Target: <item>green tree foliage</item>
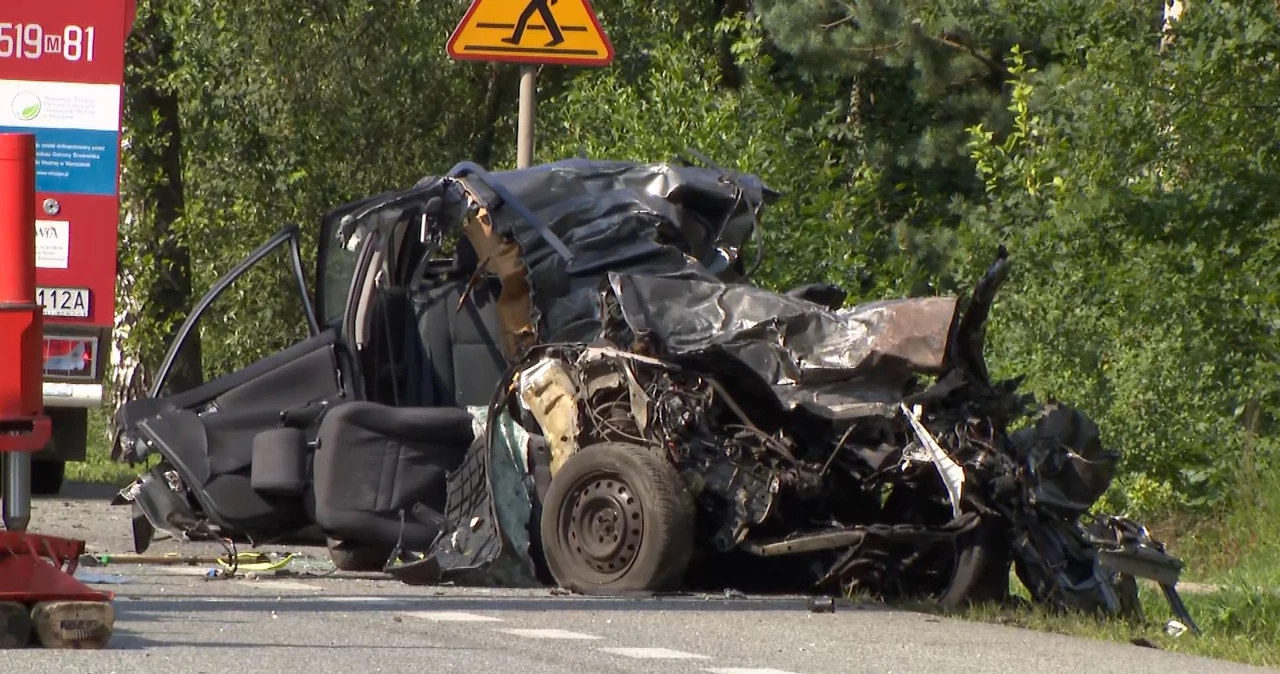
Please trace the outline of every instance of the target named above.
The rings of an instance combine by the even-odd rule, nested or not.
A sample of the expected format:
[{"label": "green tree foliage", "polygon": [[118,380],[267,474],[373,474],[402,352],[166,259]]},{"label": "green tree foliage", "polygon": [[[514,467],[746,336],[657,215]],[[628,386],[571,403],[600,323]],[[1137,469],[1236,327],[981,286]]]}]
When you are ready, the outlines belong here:
[{"label": "green tree foliage", "polygon": [[[178,100],[169,76],[176,68],[177,56],[167,20],[168,5],[165,0],[139,1],[136,27],[129,41],[126,62],[124,113],[126,120],[122,158],[120,239],[118,251],[119,284],[112,364],[112,398],[117,404],[144,394],[151,385],[151,373],[182,320],[191,294],[192,259],[179,225],[185,204],[182,164],[182,132]],[[171,380],[181,388],[199,382],[199,343],[194,342],[185,359],[176,366]]]},{"label": "green tree foliage", "polygon": [[1275,9],[1270,6],[1222,3],[1192,11],[1175,25],[1171,48],[1159,51],[1157,34],[1140,41],[1112,41],[1091,45],[1088,60],[1068,75],[1051,81],[1025,70],[1012,90],[1016,132],[997,140],[989,130],[974,129],[972,152],[986,181],[987,193],[967,210],[966,233],[980,247],[1004,239],[1024,255],[1020,286],[1010,299],[996,342],[1005,362],[1030,373],[1039,388],[1059,391],[1094,411],[1127,456],[1129,472],[1121,482],[1135,509],[1157,509],[1177,505],[1209,505],[1222,501],[1241,473],[1274,469],[1276,280],[1277,164],[1278,132],[1261,111],[1274,108],[1280,77],[1276,70]]}]

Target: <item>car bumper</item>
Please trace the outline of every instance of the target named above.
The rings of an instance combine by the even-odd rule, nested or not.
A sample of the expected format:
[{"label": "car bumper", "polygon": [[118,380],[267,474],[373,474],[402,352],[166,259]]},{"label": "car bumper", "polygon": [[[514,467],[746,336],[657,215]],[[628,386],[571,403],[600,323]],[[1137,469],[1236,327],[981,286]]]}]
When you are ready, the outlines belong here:
[{"label": "car bumper", "polygon": [[43,382],[43,403],[45,407],[93,408],[101,406],[103,399],[103,388],[102,384],[80,383]]}]

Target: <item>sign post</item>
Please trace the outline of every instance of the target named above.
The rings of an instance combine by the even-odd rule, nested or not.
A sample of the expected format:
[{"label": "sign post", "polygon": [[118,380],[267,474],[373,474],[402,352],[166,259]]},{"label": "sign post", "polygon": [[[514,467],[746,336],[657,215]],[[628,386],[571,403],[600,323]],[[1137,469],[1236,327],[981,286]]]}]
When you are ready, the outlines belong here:
[{"label": "sign post", "polygon": [[532,163],[535,119],[536,111],[536,91],[537,67],[532,65],[522,65],[519,87],[517,140],[517,168],[526,168]]},{"label": "sign post", "polygon": [[606,66],[613,61],[614,51],[588,0],[474,0],[447,43],[447,53],[454,60],[521,63],[517,144],[517,168],[524,168],[532,164],[536,102],[536,78],[539,65]]}]

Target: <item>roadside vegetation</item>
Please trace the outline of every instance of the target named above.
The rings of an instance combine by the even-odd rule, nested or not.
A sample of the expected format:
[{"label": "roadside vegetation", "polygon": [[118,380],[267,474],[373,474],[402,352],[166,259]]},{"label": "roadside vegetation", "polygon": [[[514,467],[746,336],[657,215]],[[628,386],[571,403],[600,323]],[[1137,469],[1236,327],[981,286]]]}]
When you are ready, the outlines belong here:
[{"label": "roadside vegetation", "polygon": [[1146,624],[1133,624],[1117,620],[1106,621],[1074,615],[1053,614],[1041,609],[1028,606],[1012,609],[989,607],[975,608],[962,616],[969,619],[1087,638],[1128,643],[1137,647],[1154,648],[1269,667],[1280,665],[1280,638],[1275,627],[1280,619],[1280,594],[1260,592],[1254,589],[1228,587],[1224,589],[1183,591],[1183,599],[1205,635],[1197,637],[1187,633],[1176,636],[1165,633],[1164,624],[1170,617],[1168,606],[1157,588],[1142,585],[1140,591]]},{"label": "roadside vegetation", "polygon": [[[1123,452],[1123,470],[1101,507],[1145,520],[1187,562],[1186,579],[1225,587],[1186,597],[1208,637],[1162,637],[1158,626],[1140,632],[1162,647],[1278,665],[1275,588],[1280,587],[1278,428],[1280,284],[1280,25],[1275,3],[1142,0],[865,0],[847,4],[819,0],[596,0],[595,7],[618,55],[606,69],[543,68],[540,74],[536,160],[572,157],[665,160],[693,147],[723,166],[757,172],[785,196],[764,215],[766,255],[756,280],[776,288],[821,281],[841,284],[853,302],[889,296],[962,292],[1002,243],[1009,247],[1015,271],[989,326],[988,358],[997,375],[1023,374],[1031,391],[1054,391],[1096,418],[1107,442]],[[127,62],[119,319],[111,391],[117,402],[142,392],[174,331],[206,288],[285,222],[313,225],[321,212],[344,201],[404,186],[465,159],[498,169],[514,166],[517,75],[515,67],[448,61],[443,46],[467,0],[323,0],[301,7],[288,0],[141,0]],[[237,285],[219,301],[168,383],[182,388],[240,367],[293,341],[303,323],[284,264]],[[1128,640],[1130,628],[1026,612],[1012,619],[1036,627]],[[134,473],[95,453],[71,478],[118,482]]]},{"label": "roadside vegetation", "polygon": [[67,468],[66,479],[70,482],[97,484],[106,484],[122,487],[126,486],[146,468],[141,466],[132,466],[111,459],[110,445],[106,439],[108,434],[109,416],[102,411],[96,410],[89,413],[89,430],[90,444],[85,461],[68,463]]}]

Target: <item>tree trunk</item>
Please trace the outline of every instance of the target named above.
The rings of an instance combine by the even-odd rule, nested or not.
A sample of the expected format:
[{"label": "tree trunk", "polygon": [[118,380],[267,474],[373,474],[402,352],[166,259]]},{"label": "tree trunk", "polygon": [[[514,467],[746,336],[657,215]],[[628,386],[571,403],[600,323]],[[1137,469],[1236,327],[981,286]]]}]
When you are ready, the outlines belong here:
[{"label": "tree trunk", "polygon": [[483,114],[478,127],[480,132],[472,151],[472,161],[484,167],[488,168],[492,166],[494,144],[496,136],[497,124],[503,109],[503,96],[506,89],[505,85],[504,69],[497,64],[491,64],[489,68],[489,77],[483,105]]},{"label": "tree trunk", "polygon": [[[732,52],[734,37],[728,34],[721,34],[717,39],[716,51],[721,85],[734,90],[740,89],[744,83],[743,73],[737,64],[735,57]],[[746,0],[715,0],[716,20],[740,16],[746,14],[749,8]]]}]

